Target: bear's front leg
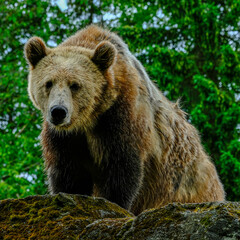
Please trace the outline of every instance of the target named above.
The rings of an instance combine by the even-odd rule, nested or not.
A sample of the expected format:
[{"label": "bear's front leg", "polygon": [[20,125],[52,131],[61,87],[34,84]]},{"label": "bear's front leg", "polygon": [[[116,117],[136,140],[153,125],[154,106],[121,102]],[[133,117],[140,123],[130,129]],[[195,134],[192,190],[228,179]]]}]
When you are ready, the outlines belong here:
[{"label": "bear's front leg", "polygon": [[43,156],[44,154],[46,171],[48,176],[48,182],[50,193],[56,193],[63,192],[67,193],[76,194],[92,195],[93,191],[93,185],[92,176],[88,166],[93,162],[89,152],[85,135],[81,133],[58,133],[49,128],[48,123],[45,123],[41,136],[42,136]]},{"label": "bear's front leg", "polygon": [[48,181],[49,189],[50,193],[55,194],[61,192],[72,194],[92,195],[93,191],[93,184],[91,174],[85,169],[78,166],[78,167],[73,165],[73,167],[72,168],[71,163],[68,165],[62,166],[56,165],[53,167],[49,167],[47,171],[48,175]]},{"label": "bear's front leg", "polygon": [[111,151],[102,160],[101,165],[102,169],[100,178],[96,182],[97,187],[101,197],[102,196],[112,202],[116,203],[120,206],[128,210],[129,210],[134,199],[138,193],[142,180],[142,165],[140,157],[137,153],[137,151],[130,146],[120,146],[112,147]]}]

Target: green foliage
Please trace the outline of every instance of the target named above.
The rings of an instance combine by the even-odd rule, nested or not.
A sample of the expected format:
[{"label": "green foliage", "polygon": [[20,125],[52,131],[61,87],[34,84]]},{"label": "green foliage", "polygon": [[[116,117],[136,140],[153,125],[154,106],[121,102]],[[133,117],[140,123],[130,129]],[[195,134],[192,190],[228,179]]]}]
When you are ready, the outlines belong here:
[{"label": "green foliage", "polygon": [[135,14],[129,14],[128,19],[120,18],[120,33],[128,42],[132,51],[138,53],[138,57],[145,66],[152,79],[158,83],[159,87],[170,99],[175,100],[180,97],[185,111],[189,113],[189,121],[196,126],[200,132],[206,150],[211,156],[217,167],[229,200],[240,200],[240,194],[240,151],[240,107],[239,103],[240,95],[240,85],[239,76],[240,60],[239,43],[240,1],[221,2],[217,1],[189,1],[155,1],[151,4],[141,5]]},{"label": "green foliage", "polygon": [[197,127],[202,137],[203,144],[215,163],[226,190],[228,200],[240,200],[240,194],[240,120],[240,80],[240,35],[239,31],[240,17],[240,4],[239,0],[223,1],[196,1],[190,0],[172,1],[156,0],[142,1],[117,0],[111,1],[68,0],[68,9],[62,12],[53,1],[8,0],[0,3],[0,17],[1,21],[0,38],[0,164],[0,198],[23,197],[32,194],[42,194],[46,192],[45,180],[39,140],[41,124],[41,114],[32,105],[27,95],[27,68],[23,54],[23,45],[29,37],[36,35],[42,37],[50,46],[54,46],[78,30],[91,23],[97,23],[116,31],[126,42],[131,50],[145,66],[152,80],[156,82],[167,97],[174,101],[181,97],[182,106],[189,115],[189,121]]}]

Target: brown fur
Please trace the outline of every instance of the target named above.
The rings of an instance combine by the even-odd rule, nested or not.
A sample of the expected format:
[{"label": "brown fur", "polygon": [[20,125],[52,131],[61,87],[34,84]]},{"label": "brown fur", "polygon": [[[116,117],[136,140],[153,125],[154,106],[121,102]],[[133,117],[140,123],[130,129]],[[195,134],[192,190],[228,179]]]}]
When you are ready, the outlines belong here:
[{"label": "brown fur", "polygon": [[[143,67],[129,51],[127,47],[118,36],[114,34],[95,26],[91,26],[78,32],[54,49],[48,49],[40,38],[31,38],[25,47],[25,55],[30,65],[29,84],[29,95],[35,106],[43,112],[44,122],[42,134],[42,142],[46,168],[49,179],[51,192],[65,191],[75,193],[92,194],[94,185],[94,195],[105,197],[115,202],[137,214],[148,208],[159,207],[171,202],[180,202],[184,203],[193,202],[224,201],[224,191],[214,166],[201,145],[199,136],[195,128],[187,122],[184,112],[179,108],[178,103],[172,103],[151,83]],[[68,110],[69,116],[64,125],[54,126],[50,123],[49,110],[53,104],[59,104],[59,100]],[[74,181],[84,180],[89,187],[74,185]],[[53,84],[52,89],[46,90],[46,84],[50,80]],[[71,91],[72,83],[78,84],[77,92]]]}]

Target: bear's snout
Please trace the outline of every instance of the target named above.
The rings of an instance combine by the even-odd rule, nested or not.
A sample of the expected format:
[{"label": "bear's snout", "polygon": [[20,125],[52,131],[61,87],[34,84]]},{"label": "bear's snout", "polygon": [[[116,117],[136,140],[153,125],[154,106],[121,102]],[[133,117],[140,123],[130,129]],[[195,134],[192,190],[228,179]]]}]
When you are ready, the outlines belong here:
[{"label": "bear's snout", "polygon": [[56,105],[54,106],[50,109],[51,117],[51,123],[55,124],[53,125],[58,125],[62,123],[63,123],[63,122],[66,117],[68,112],[67,108],[63,106]]}]

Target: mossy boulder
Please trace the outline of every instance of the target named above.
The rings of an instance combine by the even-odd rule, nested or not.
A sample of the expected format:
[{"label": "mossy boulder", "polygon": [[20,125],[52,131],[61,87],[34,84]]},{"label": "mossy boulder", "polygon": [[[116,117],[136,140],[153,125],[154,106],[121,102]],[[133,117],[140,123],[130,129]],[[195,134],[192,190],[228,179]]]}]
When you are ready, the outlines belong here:
[{"label": "mossy boulder", "polygon": [[229,202],[219,203],[187,204],[171,204],[159,209],[151,209],[142,213],[136,217],[127,211],[112,203],[102,198],[98,198],[60,193],[56,195],[32,196],[22,199],[13,199],[0,201],[0,239],[96,239],[102,239],[106,240],[111,239],[134,239],[139,240],[144,239],[148,240],[159,239],[175,239],[179,240],[183,239],[198,240],[202,239],[221,240],[240,239],[240,203]]}]

